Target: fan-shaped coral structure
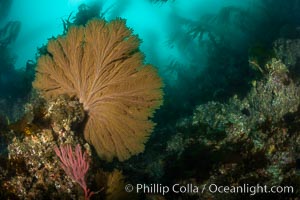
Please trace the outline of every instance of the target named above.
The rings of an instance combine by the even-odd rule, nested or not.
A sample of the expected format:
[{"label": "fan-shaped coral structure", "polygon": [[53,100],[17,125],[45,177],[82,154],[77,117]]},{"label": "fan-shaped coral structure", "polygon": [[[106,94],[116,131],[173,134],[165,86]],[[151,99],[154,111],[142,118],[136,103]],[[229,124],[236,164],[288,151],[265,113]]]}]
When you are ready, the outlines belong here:
[{"label": "fan-shaped coral structure", "polygon": [[108,23],[102,20],[97,19],[93,19],[85,26],[75,26],[70,28],[66,36],[61,36],[54,40],[49,41],[48,48],[49,55],[43,55],[39,58],[38,63],[36,77],[33,86],[40,91],[44,97],[49,98],[62,94],[76,95],[79,99],[88,114],[88,119],[84,131],[84,138],[94,146],[99,156],[109,161],[116,157],[121,161],[144,150],[144,145],[155,124],[148,118],[152,116],[154,110],[162,104],[162,83],[155,69],[150,65],[144,65],[143,60],[143,55],[138,49],[140,42],[136,36],[132,35],[132,31],[126,27],[124,20],[118,19]]}]

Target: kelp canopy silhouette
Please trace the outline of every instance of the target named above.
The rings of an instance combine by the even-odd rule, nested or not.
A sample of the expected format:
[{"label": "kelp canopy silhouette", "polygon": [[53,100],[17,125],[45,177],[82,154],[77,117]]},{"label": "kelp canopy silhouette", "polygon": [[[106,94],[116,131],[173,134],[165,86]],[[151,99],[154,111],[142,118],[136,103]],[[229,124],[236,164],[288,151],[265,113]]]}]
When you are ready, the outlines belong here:
[{"label": "kelp canopy silhouette", "polygon": [[36,89],[40,90],[42,95],[47,98],[63,94],[76,95],[79,99],[88,114],[88,118],[84,130],[84,138],[94,146],[99,156],[109,161],[116,157],[121,161],[127,159],[132,155],[142,152],[146,141],[154,126],[153,122],[149,120],[153,113],[162,103],[162,83],[155,69],[150,65],[143,65],[144,56],[138,49],[140,42],[137,36],[133,35],[131,30],[126,27],[124,20],[118,19],[107,23],[103,20],[98,19],[94,19],[88,22],[86,26],[74,26],[69,29],[66,36],[61,36],[56,39],[49,41],[47,48],[50,54],[41,56],[38,60],[36,78],[33,85]]}]

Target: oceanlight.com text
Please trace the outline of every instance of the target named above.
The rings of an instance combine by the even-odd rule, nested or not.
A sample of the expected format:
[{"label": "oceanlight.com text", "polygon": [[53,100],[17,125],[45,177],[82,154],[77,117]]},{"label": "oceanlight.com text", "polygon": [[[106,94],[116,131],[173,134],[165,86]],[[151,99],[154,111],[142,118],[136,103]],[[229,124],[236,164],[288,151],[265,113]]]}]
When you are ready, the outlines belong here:
[{"label": "oceanlight.com text", "polygon": [[271,193],[276,194],[284,193],[287,194],[291,194],[295,192],[293,186],[270,186],[257,184],[255,185],[244,184],[239,186],[225,186],[214,184],[205,184],[200,186],[192,184],[180,185],[182,184],[176,184],[169,186],[161,184],[139,184],[133,185],[128,183],[125,187],[125,192],[132,192],[150,194],[160,194],[165,195],[169,193],[178,193],[184,194],[182,193],[197,194],[207,192],[214,194],[214,193],[235,194],[248,194],[252,196],[258,194],[267,194]]}]

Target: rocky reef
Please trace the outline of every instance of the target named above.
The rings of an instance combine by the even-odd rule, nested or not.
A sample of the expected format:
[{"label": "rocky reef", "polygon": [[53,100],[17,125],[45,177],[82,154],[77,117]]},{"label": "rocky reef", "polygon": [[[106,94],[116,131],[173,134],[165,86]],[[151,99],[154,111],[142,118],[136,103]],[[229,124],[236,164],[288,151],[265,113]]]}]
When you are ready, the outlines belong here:
[{"label": "rocky reef", "polygon": [[[299,67],[299,57],[300,41],[280,40],[275,42],[274,49],[276,56],[268,61],[264,66],[255,63],[261,78],[251,81],[251,89],[246,96],[242,97],[235,95],[226,102],[211,101],[196,107],[192,116],[179,119],[173,128],[174,134],[163,142],[152,139],[146,147],[145,153],[134,157],[123,163],[119,162],[107,163],[97,157],[95,151],[84,139],[82,135],[82,128],[87,116],[82,106],[76,98],[63,95],[51,100],[45,101],[34,95],[25,107],[26,114],[23,119],[13,124],[7,125],[2,122],[1,145],[8,150],[2,153],[0,169],[1,198],[24,199],[83,199],[83,192],[76,182],[66,175],[61,167],[60,162],[53,149],[63,144],[81,145],[89,158],[90,168],[86,177],[86,183],[95,193],[91,199],[160,199],[251,199],[250,193],[242,194],[235,194],[213,193],[207,190],[195,193],[169,193],[165,195],[149,193],[136,195],[132,193],[125,193],[124,188],[126,182],[131,184],[142,183],[150,184],[156,182],[166,185],[180,184],[187,187],[191,184],[200,188],[210,185],[238,186],[245,185],[250,186],[260,184],[268,187],[277,186],[293,186],[293,193],[255,194],[255,197],[292,198],[299,196],[300,176],[299,172],[300,154],[300,94],[299,80],[296,75]],[[155,134],[160,137],[165,134],[167,129],[158,129]]]},{"label": "rocky reef", "polygon": [[[264,66],[260,66],[264,78],[252,81],[252,88],[246,97],[240,99],[236,94],[227,103],[215,102],[210,102],[200,105],[196,108],[192,117],[182,119],[177,123],[175,136],[167,144],[166,150],[170,153],[168,159],[174,160],[163,166],[167,172],[166,176],[176,182],[185,183],[192,183],[201,187],[212,184],[230,186],[235,186],[247,184],[252,185],[260,184],[268,187],[277,186],[293,186],[294,190],[292,194],[283,193],[279,194],[266,194],[275,197],[299,197],[300,176],[298,171],[299,167],[300,151],[299,143],[300,139],[299,118],[300,93],[299,80],[292,76],[299,67],[298,59],[299,41],[277,40],[275,47],[278,57],[272,59]],[[208,199],[250,199],[249,194],[232,194],[212,193],[207,191],[197,195],[193,194],[193,199],[203,198]],[[181,171],[180,175],[172,176],[176,171]],[[258,197],[265,194],[254,194]],[[171,180],[170,184],[175,184]]]},{"label": "rocky reef", "polygon": [[[55,155],[54,148],[64,144],[70,144],[73,146],[80,144],[89,157],[90,165],[90,169],[86,178],[87,185],[91,185],[96,198],[100,198],[115,199],[119,196],[124,196],[128,195],[119,188],[124,186],[124,179],[121,171],[106,172],[100,169],[99,162],[92,159],[92,151],[89,144],[85,142],[81,135],[79,126],[85,118],[85,114],[82,106],[77,99],[62,95],[55,99],[46,102],[36,96],[32,101],[26,105],[26,111],[27,115],[20,121],[5,128],[6,132],[2,137],[8,141],[7,152],[7,157],[1,157],[3,160],[0,167],[1,173],[0,181],[2,190],[0,194],[0,198],[19,199],[83,199],[83,192],[76,182],[66,175],[62,168],[58,157]],[[110,194],[116,190],[116,194]]]}]

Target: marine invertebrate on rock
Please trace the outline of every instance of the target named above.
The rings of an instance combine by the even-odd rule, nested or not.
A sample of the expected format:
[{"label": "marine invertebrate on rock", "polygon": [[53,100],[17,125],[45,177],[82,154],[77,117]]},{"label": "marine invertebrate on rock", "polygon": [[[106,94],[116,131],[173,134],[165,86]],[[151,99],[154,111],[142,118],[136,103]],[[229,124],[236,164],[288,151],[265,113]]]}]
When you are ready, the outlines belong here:
[{"label": "marine invertebrate on rock", "polygon": [[99,156],[109,161],[116,157],[121,161],[144,150],[144,144],[152,130],[154,123],[147,118],[152,116],[153,111],[161,105],[162,101],[162,83],[155,69],[150,65],[144,65],[142,53],[138,49],[140,41],[136,36],[132,35],[132,31],[125,26],[125,21],[120,19],[107,23],[103,20],[93,19],[85,27],[81,26],[75,26],[70,28],[66,36],[61,36],[54,40],[49,41],[47,49],[50,55],[44,55],[39,58],[38,62],[36,78],[33,85],[36,89],[40,90],[42,95],[48,98],[62,94],[76,95],[83,106],[88,115],[88,119],[84,131],[84,138],[94,146]]},{"label": "marine invertebrate on rock", "polygon": [[106,190],[105,189],[106,194],[105,199],[109,200],[124,199],[129,199],[133,200],[137,199],[137,194],[133,193],[129,193],[124,190],[126,182],[125,183],[125,178],[122,173],[121,171],[115,169],[115,170],[109,173],[105,173],[106,177],[106,185],[104,186]]},{"label": "marine invertebrate on rock", "polygon": [[69,176],[76,182],[81,186],[84,191],[85,200],[89,200],[90,198],[94,193],[89,190],[86,183],[85,178],[86,175],[89,168],[89,163],[86,152],[83,153],[79,144],[75,147],[75,151],[73,153],[71,145],[67,144],[68,145],[57,147],[57,145],[54,149],[54,150],[56,154],[60,159],[61,163],[61,166],[64,170],[68,176]]}]

